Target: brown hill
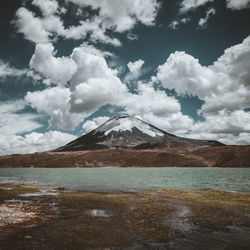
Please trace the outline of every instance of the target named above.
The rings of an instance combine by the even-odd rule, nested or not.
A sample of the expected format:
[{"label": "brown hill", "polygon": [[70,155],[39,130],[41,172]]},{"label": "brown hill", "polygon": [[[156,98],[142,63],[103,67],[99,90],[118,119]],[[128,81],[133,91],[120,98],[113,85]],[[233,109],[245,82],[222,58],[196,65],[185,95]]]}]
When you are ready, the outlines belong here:
[{"label": "brown hill", "polygon": [[79,167],[236,167],[250,167],[250,146],[224,146],[222,147],[204,147],[182,148],[158,149],[137,149],[117,149],[115,148],[96,150],[58,152],[46,152],[30,154],[4,156],[0,157],[0,168],[8,168],[35,167],[35,168],[42,167],[48,168],[53,167],[57,168],[62,167],[68,168]]}]

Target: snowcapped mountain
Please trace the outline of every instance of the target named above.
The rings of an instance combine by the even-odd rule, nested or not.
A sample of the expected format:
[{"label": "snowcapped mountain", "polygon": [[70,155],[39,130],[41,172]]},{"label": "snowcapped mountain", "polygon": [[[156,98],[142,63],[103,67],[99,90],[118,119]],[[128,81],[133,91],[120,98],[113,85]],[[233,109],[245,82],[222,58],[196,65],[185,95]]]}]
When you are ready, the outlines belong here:
[{"label": "snowcapped mountain", "polygon": [[106,137],[109,133],[115,132],[119,132],[120,133],[126,131],[130,131],[128,132],[132,133],[134,128],[142,132],[143,133],[152,137],[155,137],[160,136],[158,137],[164,136],[165,132],[137,118],[129,116],[118,116],[109,120],[95,130],[94,129],[95,133],[101,132],[102,133],[103,131]]},{"label": "snowcapped mountain", "polygon": [[164,148],[177,147],[200,146],[220,146],[224,144],[216,141],[198,140],[191,139],[179,137],[168,133],[150,124],[132,116],[125,115],[123,116],[117,116],[110,119],[100,126],[92,131],[67,144],[66,145],[55,150],[56,151],[66,151],[89,150],[111,148],[124,148],[141,149]]}]

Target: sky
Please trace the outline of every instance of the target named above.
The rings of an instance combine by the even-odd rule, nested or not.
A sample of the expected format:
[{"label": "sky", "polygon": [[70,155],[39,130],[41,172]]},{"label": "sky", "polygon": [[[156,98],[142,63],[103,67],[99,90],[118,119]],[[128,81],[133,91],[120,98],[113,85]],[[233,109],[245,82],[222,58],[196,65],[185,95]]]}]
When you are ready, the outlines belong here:
[{"label": "sky", "polygon": [[2,3],[0,10],[0,155],[37,152],[52,149],[63,145],[100,125],[111,117],[124,114],[136,116],[170,133],[190,138],[218,140],[226,144],[246,145],[250,143],[250,0],[72,0],[13,0]]}]

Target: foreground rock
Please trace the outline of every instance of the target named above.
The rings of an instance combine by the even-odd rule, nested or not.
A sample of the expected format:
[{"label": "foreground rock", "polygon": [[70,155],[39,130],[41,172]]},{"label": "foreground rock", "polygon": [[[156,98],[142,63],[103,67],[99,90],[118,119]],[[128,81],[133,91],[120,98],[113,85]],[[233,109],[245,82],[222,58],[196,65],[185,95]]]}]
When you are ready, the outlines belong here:
[{"label": "foreground rock", "polygon": [[67,168],[78,167],[236,167],[250,167],[250,146],[225,146],[221,147],[201,147],[183,148],[161,149],[149,149],[145,150],[125,149],[114,149],[92,150],[79,151],[59,152],[48,152],[20,155],[4,156],[0,157],[0,168],[43,167],[48,168],[52,167],[57,168],[63,167]]},{"label": "foreground rock", "polygon": [[[26,207],[27,213],[34,213],[38,218],[30,218],[26,221],[18,222],[18,215],[14,213],[8,223],[0,227],[0,243],[2,249],[206,249],[249,249],[250,241],[249,235],[250,231],[250,193],[243,193],[216,191],[211,190],[203,191],[165,190],[130,193],[104,193],[74,192],[60,188],[60,194],[56,196],[35,196],[23,197],[20,202],[20,194],[27,191],[25,186],[19,185],[2,184],[0,195],[1,206],[6,206],[8,200],[18,200],[21,205],[24,201],[29,203],[31,207]],[[29,188],[29,192],[39,193],[36,187]],[[40,218],[36,211],[39,207]]]}]

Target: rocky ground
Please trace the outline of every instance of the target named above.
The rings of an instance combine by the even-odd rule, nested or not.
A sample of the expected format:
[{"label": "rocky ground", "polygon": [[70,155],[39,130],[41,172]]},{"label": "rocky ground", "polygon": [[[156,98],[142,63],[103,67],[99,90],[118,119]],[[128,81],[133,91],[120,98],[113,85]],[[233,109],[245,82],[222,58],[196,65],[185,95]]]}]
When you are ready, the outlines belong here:
[{"label": "rocky ground", "polygon": [[202,147],[158,149],[137,150],[133,149],[114,149],[93,150],[61,152],[48,152],[20,155],[0,156],[0,168],[37,167],[120,167],[236,167],[250,167],[250,146],[224,146],[222,147]]},{"label": "rocky ground", "polygon": [[208,190],[203,191],[163,190],[128,193],[103,193],[81,192],[72,191],[61,188],[54,190],[48,186],[25,185],[15,184],[0,184],[0,249],[249,249],[250,243],[250,193],[229,192]]}]

